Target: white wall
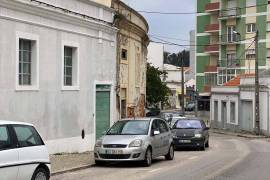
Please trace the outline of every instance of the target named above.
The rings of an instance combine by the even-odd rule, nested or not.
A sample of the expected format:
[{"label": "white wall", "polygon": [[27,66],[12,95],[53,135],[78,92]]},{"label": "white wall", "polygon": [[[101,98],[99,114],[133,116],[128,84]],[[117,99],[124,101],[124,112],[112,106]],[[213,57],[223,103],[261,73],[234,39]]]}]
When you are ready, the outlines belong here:
[{"label": "white wall", "polygon": [[[50,153],[63,152],[79,152],[93,150],[95,139],[95,82],[110,82],[112,86],[111,102],[115,105],[116,67],[116,32],[112,27],[105,25],[92,23],[80,18],[71,17],[63,13],[55,12],[53,8],[49,10],[41,9],[37,6],[24,5],[15,1],[6,1],[0,0],[0,27],[1,27],[0,40],[0,119],[28,122],[35,125],[47,143]],[[16,36],[17,32],[31,34],[39,37],[39,88],[32,90],[28,90],[20,91],[16,90],[16,40]],[[66,90],[62,89],[62,56],[63,42],[71,42],[79,47],[79,87],[73,90]],[[81,135],[82,128],[85,130],[86,138],[82,140]],[[111,121],[115,120],[115,111],[111,110]],[[68,4],[70,1],[61,1],[62,3],[66,2],[67,7],[73,6],[73,3]],[[102,30],[102,36],[98,36]],[[99,9],[94,7],[90,9]]]},{"label": "white wall", "polygon": [[147,61],[152,64],[155,66],[153,67],[159,68],[161,71],[163,68],[163,63],[164,55],[163,57],[164,49],[164,45],[157,43],[155,43],[151,42],[148,47],[148,57],[147,55],[148,60]]},{"label": "white wall", "polygon": [[[214,102],[217,101],[218,101],[218,121],[220,122],[222,121],[221,112],[221,108],[222,102],[226,102],[227,112],[227,122],[225,123],[231,124],[238,125],[239,121],[238,115],[239,113],[239,102],[238,95],[228,94],[227,95],[223,94],[212,94],[211,99],[211,121],[213,121],[214,115]],[[235,102],[235,108],[236,106],[235,113],[235,123],[231,123],[230,120],[231,116],[230,111],[230,102]]]}]

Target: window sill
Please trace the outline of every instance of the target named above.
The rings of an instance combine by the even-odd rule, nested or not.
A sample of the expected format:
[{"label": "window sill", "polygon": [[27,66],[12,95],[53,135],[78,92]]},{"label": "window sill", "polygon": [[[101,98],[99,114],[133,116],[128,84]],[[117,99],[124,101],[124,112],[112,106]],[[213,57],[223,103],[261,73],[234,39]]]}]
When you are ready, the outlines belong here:
[{"label": "window sill", "polygon": [[16,91],[39,91],[39,87],[37,86],[16,86]]},{"label": "window sill", "polygon": [[65,91],[79,91],[80,90],[79,86],[62,86],[62,89],[60,90]]}]

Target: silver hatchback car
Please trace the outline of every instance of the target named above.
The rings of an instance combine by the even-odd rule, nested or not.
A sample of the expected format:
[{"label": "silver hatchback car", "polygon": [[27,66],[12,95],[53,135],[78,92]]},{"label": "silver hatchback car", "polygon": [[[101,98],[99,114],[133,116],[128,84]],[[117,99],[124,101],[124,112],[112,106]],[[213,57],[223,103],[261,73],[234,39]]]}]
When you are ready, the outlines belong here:
[{"label": "silver hatchback car", "polygon": [[130,119],[122,120],[117,122],[108,130],[104,136],[97,140],[94,151],[95,161],[97,165],[101,165],[105,162],[112,161],[142,161],[145,166],[150,166],[153,158],[160,156],[164,156],[168,160],[173,160],[174,156],[174,148],[172,135],[169,127],[165,121],[161,119],[155,118],[144,118],[140,119]]}]

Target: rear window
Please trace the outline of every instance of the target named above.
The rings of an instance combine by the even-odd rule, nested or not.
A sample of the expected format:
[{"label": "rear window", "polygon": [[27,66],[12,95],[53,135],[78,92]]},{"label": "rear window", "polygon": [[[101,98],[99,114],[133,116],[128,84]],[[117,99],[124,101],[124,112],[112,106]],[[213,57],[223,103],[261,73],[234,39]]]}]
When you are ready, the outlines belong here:
[{"label": "rear window", "polygon": [[28,126],[15,125],[14,128],[19,144],[20,147],[38,146],[43,145],[45,145],[44,144],[36,130],[35,131],[34,127]]},{"label": "rear window", "polygon": [[201,129],[202,127],[201,122],[198,120],[179,120],[174,124],[173,128],[176,129]]},{"label": "rear window", "polygon": [[8,131],[7,127],[5,126],[0,126],[0,150],[5,150],[10,148],[12,144],[11,141]]}]

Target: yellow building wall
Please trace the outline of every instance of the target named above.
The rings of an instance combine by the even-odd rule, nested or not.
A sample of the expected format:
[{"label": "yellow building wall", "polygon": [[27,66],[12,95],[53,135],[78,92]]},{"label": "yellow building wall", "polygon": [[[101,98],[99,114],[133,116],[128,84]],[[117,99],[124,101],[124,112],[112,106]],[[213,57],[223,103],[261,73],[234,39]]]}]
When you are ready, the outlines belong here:
[{"label": "yellow building wall", "polygon": [[92,0],[92,1],[102,4],[106,6],[111,7],[112,0]]}]

